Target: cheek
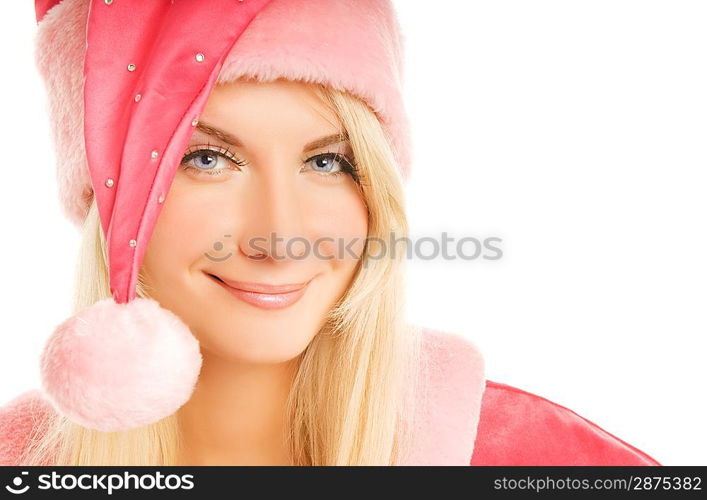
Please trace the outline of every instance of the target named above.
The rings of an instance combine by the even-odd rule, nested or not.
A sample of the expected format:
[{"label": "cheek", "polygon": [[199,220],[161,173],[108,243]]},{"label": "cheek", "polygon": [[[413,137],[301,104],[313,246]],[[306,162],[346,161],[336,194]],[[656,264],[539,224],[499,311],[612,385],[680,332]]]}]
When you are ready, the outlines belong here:
[{"label": "cheek", "polygon": [[350,266],[355,265],[363,250],[368,232],[368,213],[366,205],[355,188],[351,187],[327,195],[312,197],[309,203],[306,216],[308,220],[315,221],[312,230],[315,240],[312,244],[316,244],[320,254],[327,257],[334,256],[333,263]]},{"label": "cheek", "polygon": [[186,276],[192,266],[203,258],[204,253],[218,246],[218,241],[223,239],[219,228],[224,227],[222,221],[219,225],[215,197],[209,197],[207,192],[192,189],[188,194],[183,192],[185,188],[177,176],[165,201],[146,252],[143,264],[148,275],[158,281],[163,282],[169,277],[173,283],[175,279]]}]

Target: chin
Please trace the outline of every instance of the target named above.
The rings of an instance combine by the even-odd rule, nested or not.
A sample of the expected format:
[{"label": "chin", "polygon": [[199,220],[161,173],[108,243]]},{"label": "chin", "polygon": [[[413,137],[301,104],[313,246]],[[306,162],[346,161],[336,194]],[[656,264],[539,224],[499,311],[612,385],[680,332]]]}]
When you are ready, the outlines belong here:
[{"label": "chin", "polygon": [[307,330],[274,328],[260,324],[256,326],[248,325],[233,325],[228,330],[221,327],[216,331],[202,331],[199,340],[205,355],[211,354],[227,360],[257,364],[278,364],[287,362],[299,356],[311,342],[317,332]]}]

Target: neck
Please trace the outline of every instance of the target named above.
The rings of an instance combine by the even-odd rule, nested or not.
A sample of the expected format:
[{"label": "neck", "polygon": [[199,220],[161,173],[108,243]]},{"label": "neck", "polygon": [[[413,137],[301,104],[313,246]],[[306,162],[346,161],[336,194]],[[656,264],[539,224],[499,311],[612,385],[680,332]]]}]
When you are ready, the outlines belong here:
[{"label": "neck", "polygon": [[288,427],[286,420],[286,405],[296,368],[296,360],[279,364],[253,364],[220,358],[204,351],[200,376],[191,398],[179,411],[179,421],[182,443],[180,465],[290,465],[291,460],[286,438]]}]

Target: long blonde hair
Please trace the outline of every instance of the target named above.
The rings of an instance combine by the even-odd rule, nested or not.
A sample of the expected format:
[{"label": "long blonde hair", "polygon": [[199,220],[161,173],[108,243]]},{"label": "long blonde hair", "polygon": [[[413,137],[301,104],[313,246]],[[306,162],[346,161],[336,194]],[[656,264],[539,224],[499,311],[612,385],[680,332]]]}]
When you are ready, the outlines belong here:
[{"label": "long blonde hair", "polygon": [[[415,399],[420,350],[419,332],[404,323],[404,252],[386,252],[384,258],[370,259],[371,252],[381,255],[377,242],[388,241],[392,233],[396,238],[408,238],[408,228],[404,207],[403,188],[389,140],[377,116],[364,102],[349,94],[318,84],[309,84],[313,91],[339,118],[348,135],[359,170],[360,189],[369,211],[369,238],[355,275],[346,293],[330,312],[323,328],[302,353],[288,400],[289,446],[294,465],[395,465],[411,448],[412,413],[409,406]],[[52,411],[37,429],[21,460],[25,465],[175,465],[180,444],[178,412],[154,424],[124,432],[107,433],[85,428]],[[105,241],[94,200],[85,222],[76,278],[74,313],[110,295]],[[138,281],[137,296],[148,297],[143,281]]]}]

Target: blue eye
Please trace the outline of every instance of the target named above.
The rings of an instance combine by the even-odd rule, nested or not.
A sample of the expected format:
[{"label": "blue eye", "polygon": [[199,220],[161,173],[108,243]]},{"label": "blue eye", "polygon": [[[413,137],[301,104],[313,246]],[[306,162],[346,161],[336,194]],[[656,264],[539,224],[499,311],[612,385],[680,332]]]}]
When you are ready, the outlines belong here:
[{"label": "blue eye", "polygon": [[[240,170],[240,167],[246,166],[247,162],[240,160],[228,149],[218,146],[213,146],[209,144],[207,147],[199,146],[194,150],[188,152],[183,158],[180,165],[186,170],[194,172],[198,175],[203,174],[215,176],[220,175],[229,170]],[[219,160],[228,160],[228,162],[220,162],[221,166],[219,168]]]},{"label": "blue eye", "polygon": [[307,160],[304,164],[311,164],[311,169],[315,172],[326,175],[330,175],[337,176],[347,174],[355,178],[357,173],[355,163],[347,158],[345,154],[329,152],[316,155]]}]

